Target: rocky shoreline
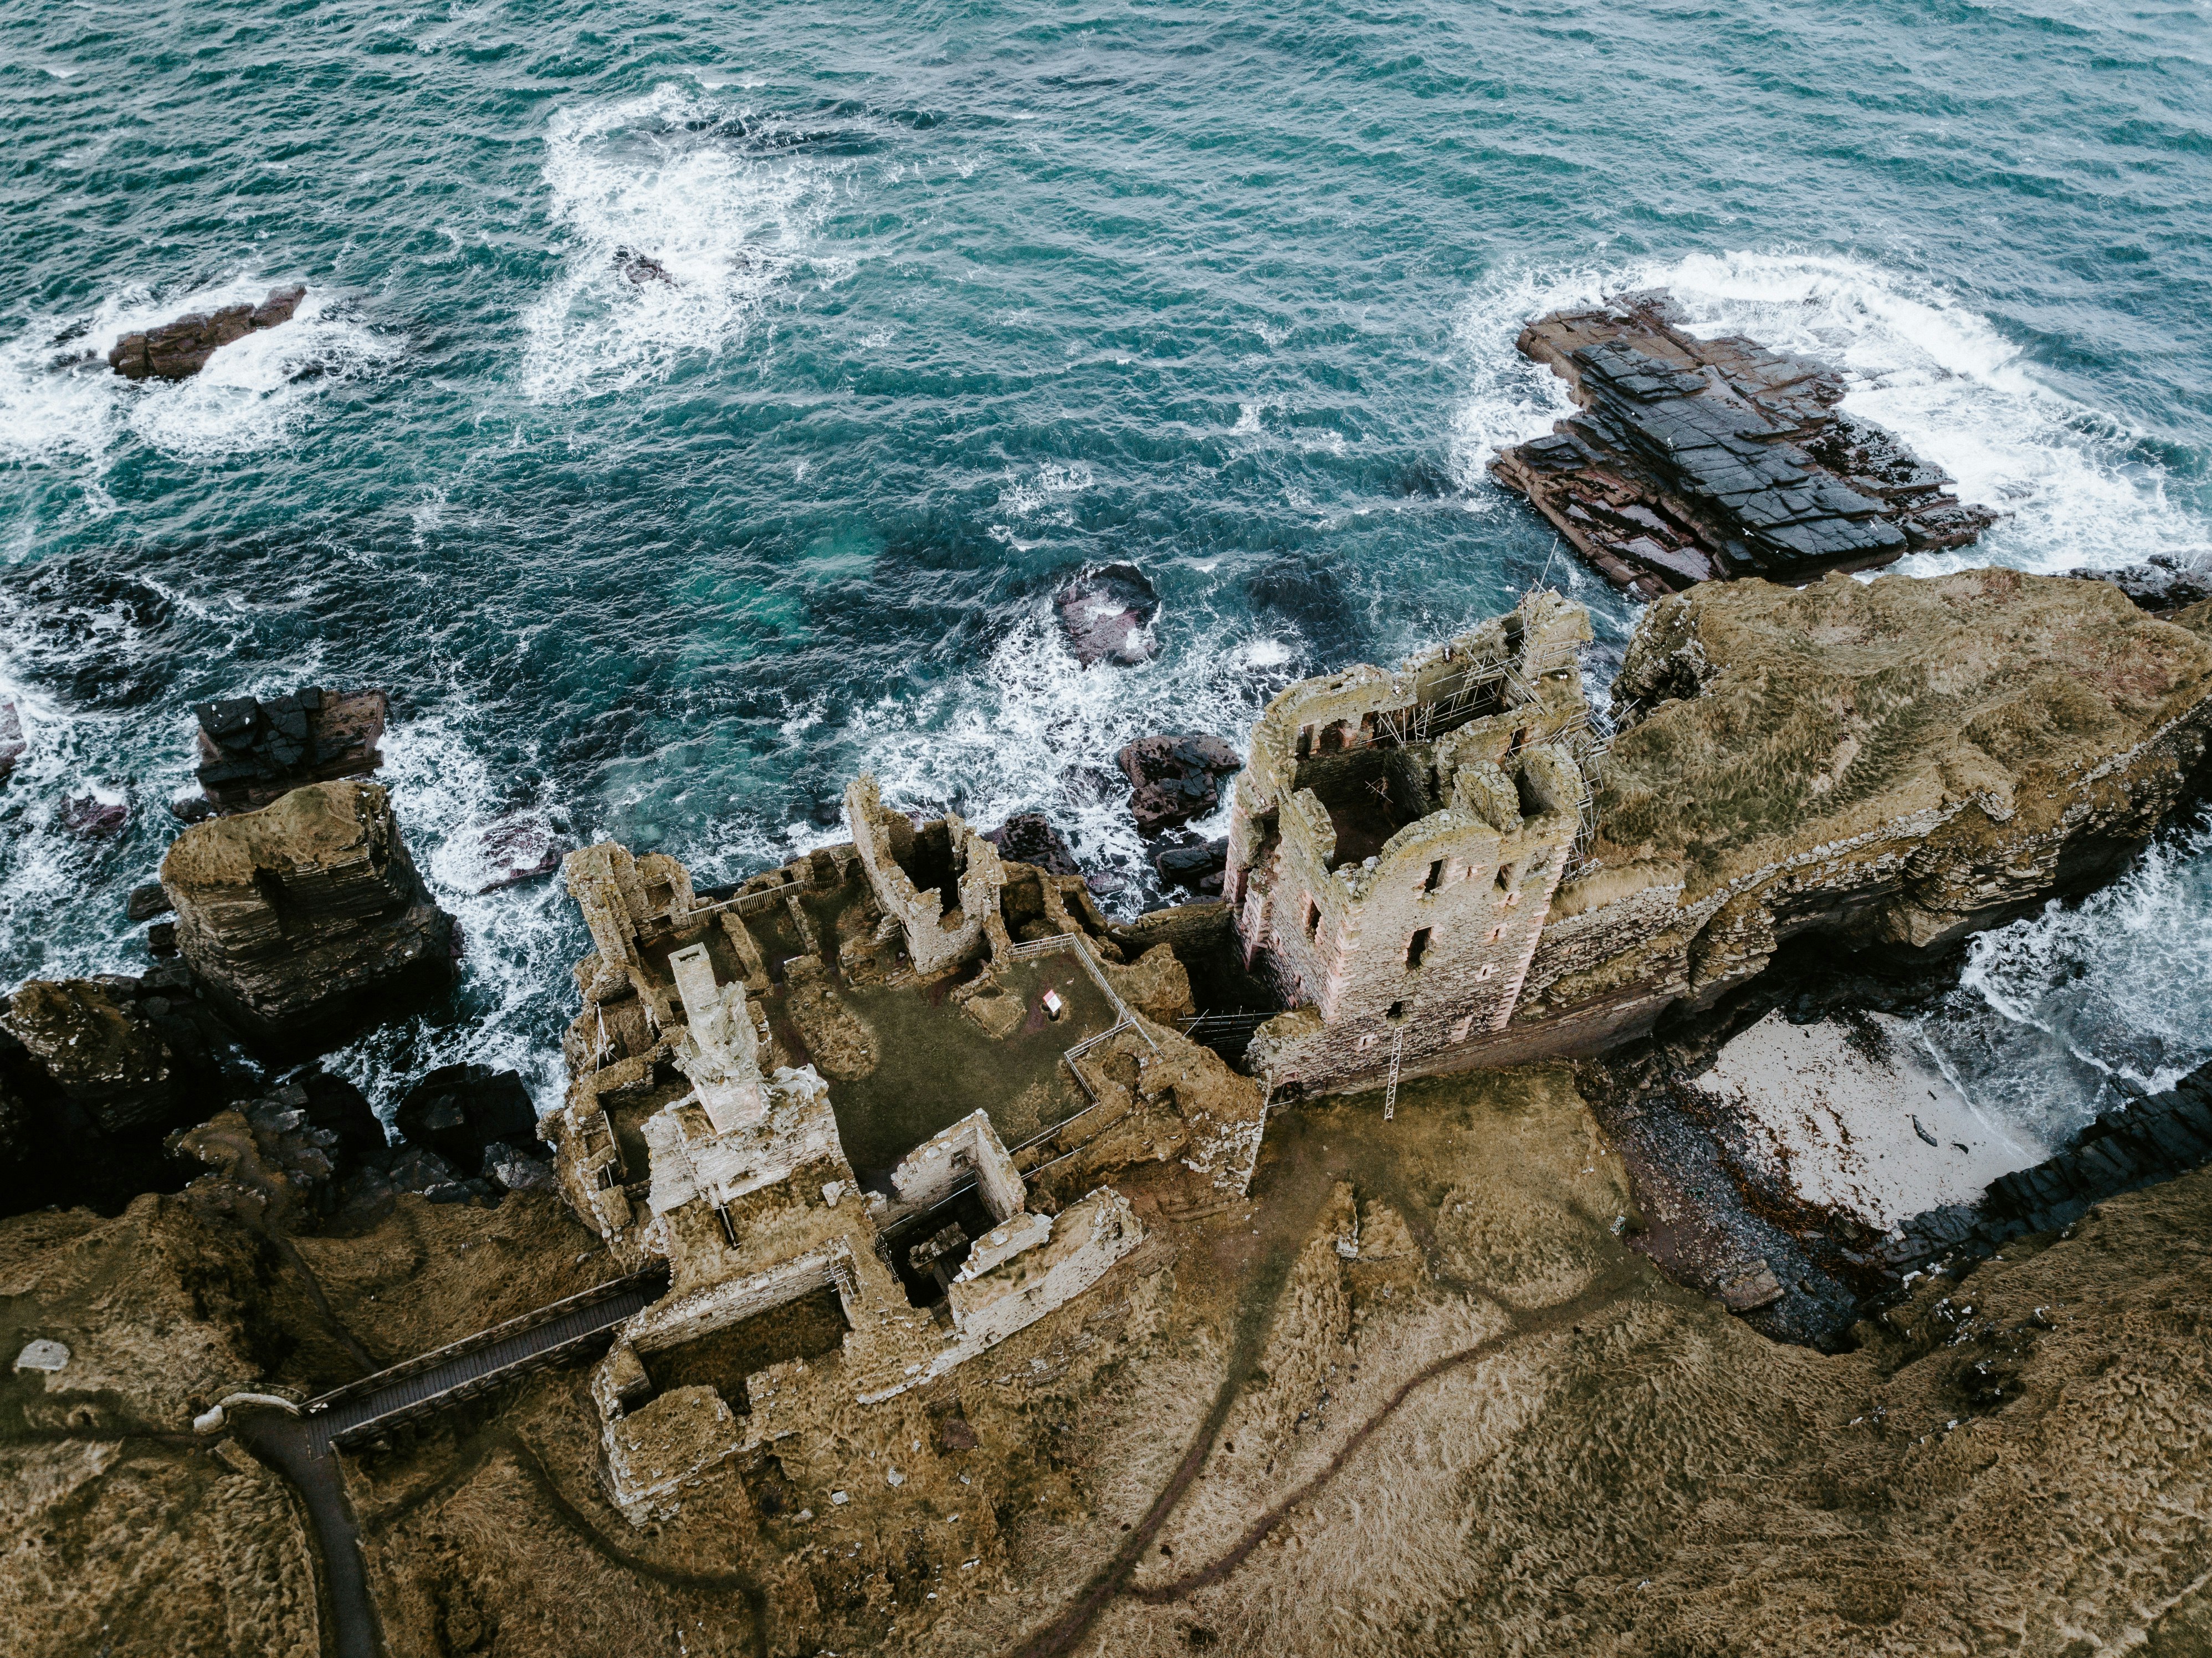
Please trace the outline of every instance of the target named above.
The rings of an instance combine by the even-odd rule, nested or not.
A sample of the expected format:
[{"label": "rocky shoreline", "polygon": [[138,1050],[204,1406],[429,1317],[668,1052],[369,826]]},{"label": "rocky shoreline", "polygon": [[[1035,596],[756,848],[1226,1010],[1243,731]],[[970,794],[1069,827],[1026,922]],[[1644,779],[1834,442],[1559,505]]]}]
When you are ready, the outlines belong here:
[{"label": "rocky shoreline", "polygon": [[[1689,1521],[1823,1540],[1799,1575],[1887,1628],[1893,1575],[2017,1492],[1978,1485],[1997,1436],[2033,1481],[2088,1491],[2107,1451],[2035,1434],[2119,1365],[2185,1415],[2191,1362],[2159,1309],[2202,1291],[2202,1216],[2212,1193],[2212,1066],[2048,1147],[2008,1140],[1910,1054],[1902,1022],[1953,987],[1967,935],[2099,885],[2205,795],[2212,717],[2212,602],[2149,609],[2103,586],[1993,569],[1859,584],[1837,573],[1881,550],[1979,528],[1909,460],[1832,416],[1833,386],[1735,341],[1653,378],[1606,341],[1576,345],[1593,414],[1538,494],[1652,597],[1604,711],[1583,693],[1584,611],[1550,590],[1391,669],[1356,665],[1284,689],[1238,750],[1218,733],[1158,732],[1115,756],[1161,879],[1192,900],[1118,918],[1043,812],[986,830],[887,807],[871,776],[850,783],[842,841],[712,890],[667,853],[566,845],[535,818],[492,825],[489,890],[559,868],[586,931],[558,1102],[485,1066],[445,1066],[404,1090],[389,1123],[319,1061],[374,1027],[443,1005],[464,944],[419,872],[379,767],[386,696],[323,686],[197,708],[199,798],[129,914],[156,961],[146,975],[21,984],[0,1012],[0,1263],[15,1351],[10,1515],[42,1572],[90,1546],[230,1609],[401,1651],[574,1651],[603,1606],[635,1624],[679,1610],[703,1649],[1039,1650],[1038,1594],[1174,1618],[1176,1643],[1291,1615],[1306,1564],[1386,1540],[1397,1560],[1478,1512],[1522,1560],[1574,1563],[1545,1594],[1649,1607],[1733,1594],[1742,1576],[1668,1543]],[[1815,507],[1743,553],[1606,409],[1755,405],[1765,456],[1898,488],[1852,501],[1765,471],[1734,524],[1803,484]],[[1159,602],[1133,566],[1082,572],[1054,602],[1088,672],[1140,665]],[[72,1493],[172,1452],[168,1491],[80,1513]],[[2057,1602],[2004,1579],[1982,1644]],[[112,1582],[69,1589],[76,1635],[113,1616]],[[187,1615],[138,1587],[131,1614],[178,1646]],[[1599,1568],[1588,1514],[1639,1540]],[[1688,352],[1651,307],[1605,317]],[[2166,1550],[2148,1620],[2188,1602]],[[361,1563],[319,1601],[315,1558]],[[1634,1617],[1591,1650],[1646,1649]],[[2138,1478],[2188,1497],[2173,1458]]]}]

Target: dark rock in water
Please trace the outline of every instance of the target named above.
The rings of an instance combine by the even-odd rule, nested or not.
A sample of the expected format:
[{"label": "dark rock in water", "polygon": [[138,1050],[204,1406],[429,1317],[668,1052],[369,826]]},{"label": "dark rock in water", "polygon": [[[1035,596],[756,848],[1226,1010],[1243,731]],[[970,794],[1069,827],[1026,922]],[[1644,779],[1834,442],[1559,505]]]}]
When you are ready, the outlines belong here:
[{"label": "dark rock in water", "polygon": [[129,810],[125,801],[106,799],[91,792],[65,798],[55,816],[58,827],[87,839],[108,838],[119,833],[128,822]]},{"label": "dark rock in water", "polygon": [[382,765],[380,743],[389,714],[389,696],[380,689],[346,693],[309,687],[264,701],[246,696],[198,704],[198,778],[213,809],[222,813],[258,810],[303,784],[367,775]]},{"label": "dark rock in water", "polygon": [[429,1147],[457,1169],[478,1169],[485,1163],[487,1150],[495,1143],[527,1146],[536,1141],[536,1111],[519,1074],[512,1071],[496,1072],[483,1065],[455,1065],[432,1071],[407,1096],[395,1113],[395,1126],[411,1145]]},{"label": "dark rock in water", "polygon": [[1133,787],[1131,809],[1141,834],[1150,836],[1215,810],[1219,805],[1218,779],[1240,770],[1242,762],[1224,741],[1209,735],[1164,735],[1142,738],[1122,748],[1116,759]]},{"label": "dark rock in water", "polygon": [[501,1140],[486,1147],[482,1169],[483,1178],[507,1191],[553,1190],[556,1183],[554,1171],[548,1159],[529,1150]]},{"label": "dark rock in water", "polygon": [[2152,555],[2144,563],[2112,569],[2078,568],[2066,573],[2070,578],[2106,580],[2118,588],[2139,608],[2154,614],[2184,608],[2212,598],[2212,568],[2184,561],[2171,555]]},{"label": "dark rock in water", "polygon": [[176,939],[177,929],[174,921],[161,921],[148,928],[146,944],[149,954],[158,959],[175,957],[179,952]]},{"label": "dark rock in water", "polygon": [[411,862],[383,788],[366,782],[327,782],[297,789],[261,811],[195,824],[179,835],[164,860],[161,878],[178,912],[178,942],[202,990],[248,1039],[272,1055],[302,1058],[327,1049],[448,989],[453,979],[453,921],[433,902]]},{"label": "dark rock in water", "polygon": [[617,251],[614,257],[617,266],[633,284],[641,284],[649,282],[657,282],[672,286],[676,286],[675,278],[657,258],[624,248]]},{"label": "dark rock in water", "polygon": [[556,871],[572,845],[556,835],[550,823],[527,814],[516,814],[489,824],[477,839],[481,863],[477,895],[520,884]]},{"label": "dark rock in water", "polygon": [[1652,598],[1704,580],[1753,576],[1799,586],[1832,571],[1880,568],[1911,551],[1966,545],[1997,517],[1947,494],[1951,480],[1912,455],[1889,432],[1839,412],[1843,379],[1821,365],[1735,337],[1701,341],[1686,331],[1666,295],[1621,296],[1594,310],[1551,313],[1523,329],[1518,349],[1562,374],[1583,410],[1543,436],[1501,452],[1491,469],[1502,485],[1524,494],[1578,553],[1616,584]]},{"label": "dark rock in water", "polygon": [[997,845],[1005,859],[1030,865],[1056,877],[1082,874],[1072,853],[1044,814],[1029,811],[1009,817],[1001,828],[984,832],[983,838]]},{"label": "dark rock in water", "polygon": [[0,783],[4,783],[11,774],[27,748],[16,708],[12,701],[0,701]]},{"label": "dark rock in water", "polygon": [[204,821],[216,815],[216,807],[203,795],[196,793],[179,797],[171,802],[169,809],[172,815],[183,823],[192,823]]},{"label": "dark rock in water", "polygon": [[126,902],[126,917],[132,923],[149,920],[169,912],[173,907],[167,893],[158,882],[135,886]]},{"label": "dark rock in water", "polygon": [[1183,888],[1207,896],[1219,896],[1226,865],[1227,840],[1218,839],[1194,845],[1172,847],[1158,852],[1153,859],[1156,869],[1167,886]]},{"label": "dark rock in water", "polygon": [[1149,629],[1159,610],[1158,595],[1142,571],[1132,564],[1116,563],[1085,570],[1060,591],[1054,599],[1064,629],[1079,661],[1086,666],[1103,660],[1133,666],[1149,659],[1154,652]]},{"label": "dark rock in water", "polygon": [[106,355],[113,370],[133,380],[153,377],[177,381],[200,372],[216,350],[252,332],[289,322],[305,295],[304,285],[273,288],[258,306],[240,303],[206,313],[191,313],[155,329],[124,337]]},{"label": "dark rock in water", "polygon": [[1092,806],[1121,799],[1128,793],[1128,782],[1116,765],[1097,762],[1088,762],[1066,767],[1060,774],[1060,784],[1068,804],[1079,807]]}]

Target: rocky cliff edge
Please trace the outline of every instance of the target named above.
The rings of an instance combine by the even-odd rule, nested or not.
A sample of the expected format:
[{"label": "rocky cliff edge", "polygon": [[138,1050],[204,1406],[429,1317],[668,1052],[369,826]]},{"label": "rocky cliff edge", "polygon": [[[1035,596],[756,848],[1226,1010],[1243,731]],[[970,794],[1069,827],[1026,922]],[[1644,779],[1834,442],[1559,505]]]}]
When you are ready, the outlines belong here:
[{"label": "rocky cliff edge", "polygon": [[2212,712],[2212,604],[2154,620],[2108,585],[1984,568],[1927,580],[1830,578],[1800,590],[1754,581],[1701,586],[1656,604],[1633,641],[1614,690],[1619,732],[1607,762],[1589,860],[1561,890],[1516,1022],[1555,1018],[1603,1005],[1605,1023],[1627,1035],[1681,998],[1703,1005],[1762,968],[1782,938],[1820,928],[1847,944],[1933,949],[2106,878],[2203,785]]}]

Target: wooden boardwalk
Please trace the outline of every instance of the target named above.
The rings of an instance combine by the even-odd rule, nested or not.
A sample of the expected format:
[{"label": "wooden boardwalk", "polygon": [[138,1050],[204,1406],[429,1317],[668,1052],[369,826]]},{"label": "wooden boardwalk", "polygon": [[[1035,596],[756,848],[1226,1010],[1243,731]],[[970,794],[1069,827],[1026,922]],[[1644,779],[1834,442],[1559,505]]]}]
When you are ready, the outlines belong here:
[{"label": "wooden boardwalk", "polygon": [[398,1425],[498,1388],[523,1375],[577,1357],[663,1294],[666,1282],[659,1273],[646,1273],[610,1282],[411,1358],[309,1400],[302,1407],[315,1455],[326,1455],[331,1447],[352,1448],[373,1441]]},{"label": "wooden boardwalk", "polygon": [[526,1374],[581,1356],[608,1339],[616,1327],[665,1292],[665,1278],[651,1272],[609,1282],[410,1359],[307,1401],[296,1417],[272,1407],[240,1410],[231,1420],[232,1430],[254,1453],[289,1477],[302,1496],[319,1545],[332,1625],[325,1651],[333,1658],[389,1658],[368,1584],[359,1533],[332,1450],[370,1444],[392,1429],[499,1387]]}]

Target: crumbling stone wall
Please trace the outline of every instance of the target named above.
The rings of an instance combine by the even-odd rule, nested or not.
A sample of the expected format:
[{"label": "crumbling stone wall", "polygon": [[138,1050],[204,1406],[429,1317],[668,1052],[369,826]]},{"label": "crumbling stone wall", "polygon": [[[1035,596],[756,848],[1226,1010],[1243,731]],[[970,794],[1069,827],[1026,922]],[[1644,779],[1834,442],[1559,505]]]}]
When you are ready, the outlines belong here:
[{"label": "crumbling stone wall", "polygon": [[891,1183],[902,1208],[923,1210],[943,1199],[971,1175],[984,1205],[994,1218],[1002,1221],[1024,1211],[1027,1199],[1023,1181],[988,1114],[980,1108],[915,1147],[892,1171]]},{"label": "crumbling stone wall", "polygon": [[950,856],[951,902],[943,884],[919,890],[915,878],[916,832],[909,819],[884,809],[877,780],[865,773],[848,787],[844,808],[854,845],[880,907],[905,932],[909,963],[917,975],[927,978],[975,959],[986,947],[987,926],[998,920],[999,894],[1006,881],[997,847],[969,828],[957,815],[948,813],[941,823]]}]

